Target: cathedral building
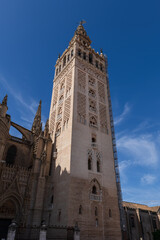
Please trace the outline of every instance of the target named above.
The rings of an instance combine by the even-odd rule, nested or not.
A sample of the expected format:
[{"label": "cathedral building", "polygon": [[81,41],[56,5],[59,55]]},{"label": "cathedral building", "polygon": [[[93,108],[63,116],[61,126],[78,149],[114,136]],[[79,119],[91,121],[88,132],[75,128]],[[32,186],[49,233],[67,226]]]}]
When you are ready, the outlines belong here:
[{"label": "cathedral building", "polygon": [[[41,100],[30,131],[11,120],[11,116],[7,114],[7,96],[5,96],[0,105],[0,239],[7,239],[7,234],[10,224],[14,221],[16,228],[15,240],[39,239],[41,228],[46,232],[46,239],[55,240],[63,239],[70,240],[74,239],[74,233],[80,232],[80,239],[87,240],[114,240],[131,239],[132,234],[131,230],[127,235],[121,234],[130,229],[128,219],[126,213],[127,206],[123,207],[122,202],[114,130],[112,111],[107,70],[107,60],[103,53],[96,53],[91,46],[91,41],[84,28],[81,22],[67,48],[61,56],[59,56],[55,66],[55,72],[49,118],[46,123],[44,130],[42,130],[41,115]],[[22,134],[22,138],[11,136],[9,132],[11,126],[15,128]]]}]

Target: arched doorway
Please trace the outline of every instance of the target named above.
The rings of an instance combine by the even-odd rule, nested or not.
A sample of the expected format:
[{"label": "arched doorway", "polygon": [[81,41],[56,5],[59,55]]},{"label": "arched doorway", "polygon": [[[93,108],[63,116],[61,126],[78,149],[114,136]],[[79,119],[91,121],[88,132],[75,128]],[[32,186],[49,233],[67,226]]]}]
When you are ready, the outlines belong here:
[{"label": "arched doorway", "polygon": [[11,221],[15,218],[16,212],[16,207],[13,201],[9,200],[8,200],[1,206],[0,207],[0,239],[6,239],[7,237],[8,227],[11,223]]}]

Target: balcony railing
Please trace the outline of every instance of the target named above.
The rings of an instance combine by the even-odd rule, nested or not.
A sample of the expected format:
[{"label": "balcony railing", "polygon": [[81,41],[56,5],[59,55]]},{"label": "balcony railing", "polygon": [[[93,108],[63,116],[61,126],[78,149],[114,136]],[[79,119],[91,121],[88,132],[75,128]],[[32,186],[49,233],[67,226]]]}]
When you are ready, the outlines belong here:
[{"label": "balcony railing", "polygon": [[93,148],[97,148],[97,144],[92,142],[91,145]]},{"label": "balcony railing", "polygon": [[98,201],[102,201],[102,195],[90,194],[90,200]]}]

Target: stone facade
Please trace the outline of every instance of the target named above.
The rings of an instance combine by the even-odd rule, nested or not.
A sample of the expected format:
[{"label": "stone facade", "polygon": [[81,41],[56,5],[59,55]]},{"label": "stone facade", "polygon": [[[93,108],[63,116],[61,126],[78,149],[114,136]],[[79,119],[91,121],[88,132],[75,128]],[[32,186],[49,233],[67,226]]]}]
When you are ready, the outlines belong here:
[{"label": "stone facade", "polygon": [[[11,117],[7,113],[7,95],[0,105],[0,239],[6,237],[8,229],[8,227],[12,220],[16,221],[19,226],[40,225],[46,210],[48,214],[49,204],[44,207],[44,201],[47,187],[52,185],[49,172],[51,163],[52,143],[48,130],[48,120],[47,122],[44,131],[42,131],[41,116],[41,102],[40,102],[33,124],[31,131],[11,121]],[[22,134],[22,138],[13,137],[9,133],[11,125]],[[24,238],[28,237],[28,239],[31,237],[30,232],[22,234]],[[47,193],[49,195],[49,189]]]},{"label": "stone facade", "polygon": [[154,207],[149,207],[146,205],[139,204],[127,202],[123,202],[123,205],[125,213],[127,230],[127,234],[126,239],[131,240],[153,240],[153,236],[152,233],[160,229],[160,217],[159,219],[160,206]]}]

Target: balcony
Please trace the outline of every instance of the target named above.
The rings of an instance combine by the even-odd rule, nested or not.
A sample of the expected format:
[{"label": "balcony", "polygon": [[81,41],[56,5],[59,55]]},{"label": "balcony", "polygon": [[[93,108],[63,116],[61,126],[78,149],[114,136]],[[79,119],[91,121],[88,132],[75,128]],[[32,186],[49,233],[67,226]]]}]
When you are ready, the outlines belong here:
[{"label": "balcony", "polygon": [[102,201],[102,195],[90,194],[90,200],[97,201]]},{"label": "balcony", "polygon": [[97,148],[98,147],[97,144],[92,142],[91,144],[92,148]]},{"label": "balcony", "polygon": [[94,128],[98,129],[98,126],[95,124],[90,123],[89,126]]}]

